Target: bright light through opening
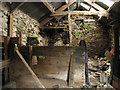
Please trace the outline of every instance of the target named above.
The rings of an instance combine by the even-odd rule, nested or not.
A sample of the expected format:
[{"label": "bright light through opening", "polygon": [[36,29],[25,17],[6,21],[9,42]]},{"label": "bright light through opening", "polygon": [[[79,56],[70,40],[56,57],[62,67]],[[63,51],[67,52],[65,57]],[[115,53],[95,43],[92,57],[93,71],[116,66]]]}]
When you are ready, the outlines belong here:
[{"label": "bright light through opening", "polygon": [[97,11],[93,8],[91,8],[90,10],[91,12],[95,12]]},{"label": "bright light through opening", "polygon": [[90,6],[87,5],[83,3],[81,3],[81,7],[82,6],[88,10],[89,10]]},{"label": "bright light through opening", "polygon": [[110,0],[99,0],[108,6],[111,7],[114,3],[114,1]]}]

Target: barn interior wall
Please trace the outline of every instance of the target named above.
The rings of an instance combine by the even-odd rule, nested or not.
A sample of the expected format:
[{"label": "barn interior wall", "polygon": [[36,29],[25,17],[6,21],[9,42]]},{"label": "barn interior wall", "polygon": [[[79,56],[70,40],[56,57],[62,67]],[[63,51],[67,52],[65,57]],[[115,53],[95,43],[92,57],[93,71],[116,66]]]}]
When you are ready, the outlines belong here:
[{"label": "barn interior wall", "polygon": [[[73,37],[73,44],[74,46],[78,45],[80,40],[85,40],[87,44],[88,50],[88,52],[89,56],[93,56],[97,55],[98,56],[103,56],[105,51],[105,49],[107,49],[110,45],[109,46],[110,42],[112,42],[109,33],[110,35],[109,30],[110,29],[102,25],[102,23],[97,22],[96,19],[91,16],[86,16],[74,15],[70,18],[72,19],[72,23]],[[82,20],[84,21],[84,25],[81,24],[81,21],[75,21],[78,20]]]},{"label": "barn interior wall", "polygon": [[9,3],[1,2],[0,3],[0,35],[7,36],[8,32],[8,20],[10,12],[10,4]]}]

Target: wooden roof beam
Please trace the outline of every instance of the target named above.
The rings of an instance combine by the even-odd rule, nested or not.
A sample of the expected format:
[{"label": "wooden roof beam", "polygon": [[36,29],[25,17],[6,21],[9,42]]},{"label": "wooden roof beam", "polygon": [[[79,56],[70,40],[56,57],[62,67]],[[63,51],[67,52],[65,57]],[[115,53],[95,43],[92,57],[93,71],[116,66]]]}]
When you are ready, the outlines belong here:
[{"label": "wooden roof beam", "polygon": [[[69,3],[62,6],[58,9],[54,12],[59,12],[64,10],[74,3],[76,0],[71,0]],[[52,19],[53,19],[53,17],[49,17],[45,19],[41,22],[40,21],[40,26],[42,26]],[[52,15],[52,14],[51,13],[51,15]]]},{"label": "wooden roof beam", "polygon": [[[53,13],[55,12],[53,7],[48,3],[49,2],[45,0],[41,0],[44,5]],[[59,22],[58,18],[55,16],[53,17],[55,18],[57,22]]]},{"label": "wooden roof beam", "polygon": [[9,13],[12,13],[17,9],[22,6],[25,2],[15,2],[17,3],[13,3],[11,6],[11,12]]},{"label": "wooden roof beam", "polygon": [[63,16],[61,15],[66,15],[70,13],[71,15],[74,14],[87,15],[99,15],[100,13],[100,11],[93,12],[87,11],[64,11],[60,12],[56,12],[50,15],[53,16],[61,16],[59,15]]},{"label": "wooden roof beam", "polygon": [[119,2],[115,2],[112,6],[107,9],[108,12],[114,8],[118,3]]},{"label": "wooden roof beam", "polygon": [[103,14],[109,15],[108,14],[107,10],[106,10],[94,2],[93,2],[90,0],[83,0],[92,6],[97,9]]}]

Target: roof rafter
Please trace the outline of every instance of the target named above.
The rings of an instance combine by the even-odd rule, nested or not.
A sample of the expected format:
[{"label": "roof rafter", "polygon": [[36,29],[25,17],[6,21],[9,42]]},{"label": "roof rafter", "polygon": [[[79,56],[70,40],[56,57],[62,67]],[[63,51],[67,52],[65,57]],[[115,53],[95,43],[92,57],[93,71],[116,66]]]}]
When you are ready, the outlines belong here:
[{"label": "roof rafter", "polygon": [[52,13],[55,12],[53,7],[45,0],[41,0],[42,2]]},{"label": "roof rafter", "polygon": [[[59,12],[64,10],[75,2],[77,0],[71,0],[69,3],[62,6],[58,9],[54,12]],[[42,26],[52,19],[53,19],[53,17],[49,17],[45,19],[41,22],[40,21],[40,26]],[[52,15],[52,14],[51,13],[51,15]]]},{"label": "roof rafter", "polygon": [[118,4],[118,2],[115,2],[112,6],[107,9],[108,12]]},{"label": "roof rafter", "polygon": [[17,9],[22,6],[25,2],[20,2],[22,3],[18,2],[20,3],[16,2],[18,3],[13,3],[11,6],[11,13],[12,13]]},{"label": "roof rafter", "polygon": [[[55,12],[53,7],[48,3],[49,2],[45,0],[41,0],[44,5],[53,13]],[[53,17],[55,18],[57,22],[59,22],[58,18],[55,16]]]},{"label": "roof rafter", "polygon": [[92,6],[100,11],[102,12],[100,13],[108,14],[107,10],[106,10],[94,2],[93,2],[90,0],[83,0]]}]

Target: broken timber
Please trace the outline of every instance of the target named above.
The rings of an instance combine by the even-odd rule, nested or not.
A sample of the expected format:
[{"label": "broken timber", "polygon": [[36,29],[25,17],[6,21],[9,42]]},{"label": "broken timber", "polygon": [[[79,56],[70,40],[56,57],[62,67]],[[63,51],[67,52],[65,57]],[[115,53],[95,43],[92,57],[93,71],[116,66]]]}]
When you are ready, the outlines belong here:
[{"label": "broken timber", "polygon": [[32,75],[32,76],[34,79],[36,83],[39,88],[44,88],[42,89],[46,90],[44,86],[42,84],[39,79],[35,74],[31,68],[27,63],[19,51],[17,46],[15,46],[15,50],[19,57],[20,57],[22,61],[25,65]]}]

